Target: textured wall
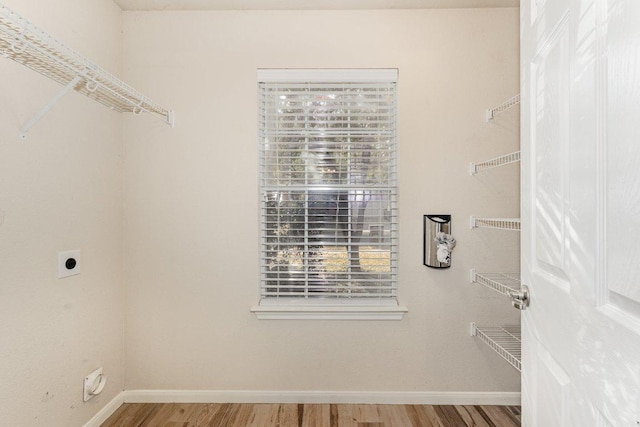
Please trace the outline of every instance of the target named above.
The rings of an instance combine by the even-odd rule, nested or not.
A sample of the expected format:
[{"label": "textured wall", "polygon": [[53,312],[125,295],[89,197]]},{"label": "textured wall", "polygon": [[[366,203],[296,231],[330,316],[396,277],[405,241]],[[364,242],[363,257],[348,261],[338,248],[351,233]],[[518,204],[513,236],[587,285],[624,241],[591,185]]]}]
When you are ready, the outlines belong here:
[{"label": "textured wall", "polygon": [[[0,216],[5,215],[0,225],[0,426],[80,426],[123,389],[123,289],[121,247],[122,243],[122,119],[120,115],[76,93],[70,93],[33,128],[24,142],[18,138],[18,130],[61,89],[60,85],[12,61],[0,57]],[[33,2],[21,0],[2,0],[4,4],[110,71],[121,72],[121,11],[109,0],[92,1],[66,0],[54,2]],[[85,375],[99,366],[104,366],[109,381],[103,393],[88,403],[82,403],[82,382]],[[57,280],[57,252],[71,249],[82,249],[81,275]]]},{"label": "textured wall", "polygon": [[[512,166],[476,177],[468,176],[468,164],[518,149],[518,116],[513,112],[490,124],[484,122],[484,110],[518,93],[518,9],[479,10],[212,12],[125,12],[124,17],[124,74],[176,110],[178,126],[169,132],[159,121],[124,119],[125,173],[126,389],[391,391],[519,391],[519,374],[469,334],[469,322],[497,324],[518,322],[518,314],[504,297],[468,282],[469,268],[510,272],[518,269],[518,238],[516,233],[468,229],[468,216],[518,216],[518,166]],[[404,320],[395,322],[355,321],[259,321],[248,310],[258,302],[258,260],[257,107],[256,68],[316,67],[320,68],[397,67],[400,71],[400,161],[400,302],[410,309]],[[451,270],[431,270],[421,266],[423,213],[450,213],[454,216],[453,233],[459,239]]]}]

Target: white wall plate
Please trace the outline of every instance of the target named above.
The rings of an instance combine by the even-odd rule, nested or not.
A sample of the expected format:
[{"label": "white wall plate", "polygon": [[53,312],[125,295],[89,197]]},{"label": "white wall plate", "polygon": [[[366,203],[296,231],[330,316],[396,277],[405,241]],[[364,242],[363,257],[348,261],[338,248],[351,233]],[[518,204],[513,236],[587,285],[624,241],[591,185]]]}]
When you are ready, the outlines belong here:
[{"label": "white wall plate", "polygon": [[58,252],[58,273],[57,277],[62,278],[74,275],[80,274],[81,270],[81,250],[71,250],[71,251]]},{"label": "white wall plate", "polygon": [[103,369],[104,368],[100,367],[86,376],[84,379],[83,388],[83,398],[84,402],[88,401],[96,395],[102,392],[105,386],[106,382],[106,376],[103,375]]}]

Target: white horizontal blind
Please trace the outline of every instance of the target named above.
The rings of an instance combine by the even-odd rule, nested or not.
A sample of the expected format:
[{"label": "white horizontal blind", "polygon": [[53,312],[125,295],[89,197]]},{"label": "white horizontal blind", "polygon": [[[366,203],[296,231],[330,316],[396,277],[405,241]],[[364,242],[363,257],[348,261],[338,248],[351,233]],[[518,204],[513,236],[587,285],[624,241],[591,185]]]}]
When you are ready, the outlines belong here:
[{"label": "white horizontal blind", "polygon": [[293,297],[329,297],[340,298],[359,297],[392,298],[396,297],[397,263],[396,91],[396,78],[389,79],[389,70],[382,71],[380,81],[375,80],[375,70],[364,70],[359,81],[357,69],[344,73],[304,70],[304,80],[293,70],[270,71],[264,81],[259,81],[259,119],[261,206],[261,297],[266,298]]}]

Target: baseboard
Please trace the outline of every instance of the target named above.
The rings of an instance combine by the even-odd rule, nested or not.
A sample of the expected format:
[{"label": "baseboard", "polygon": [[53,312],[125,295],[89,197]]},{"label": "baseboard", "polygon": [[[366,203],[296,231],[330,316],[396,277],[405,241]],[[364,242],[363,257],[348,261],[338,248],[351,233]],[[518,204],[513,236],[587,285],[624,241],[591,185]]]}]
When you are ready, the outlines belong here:
[{"label": "baseboard", "polygon": [[123,392],[123,399],[125,403],[272,403],[310,403],[319,404],[323,403],[350,404],[419,404],[442,405],[520,405],[520,392],[369,392],[335,391],[234,391],[194,390],[128,390]]},{"label": "baseboard", "polygon": [[121,392],[115,397],[106,405],[93,417],[86,423],[85,422],[84,427],[98,427],[108,419],[124,402],[124,392]]}]

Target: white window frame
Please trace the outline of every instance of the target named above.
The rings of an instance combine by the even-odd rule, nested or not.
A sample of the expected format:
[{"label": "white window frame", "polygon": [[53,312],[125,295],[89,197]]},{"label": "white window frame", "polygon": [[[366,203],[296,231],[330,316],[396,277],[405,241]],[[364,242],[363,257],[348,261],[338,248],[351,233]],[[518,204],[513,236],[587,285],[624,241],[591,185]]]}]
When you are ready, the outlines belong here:
[{"label": "white window frame", "polygon": [[[250,309],[260,319],[313,319],[336,320],[401,320],[408,309],[399,304],[396,296],[380,298],[362,298],[352,297],[348,298],[302,297],[272,297],[261,295],[260,303]],[[259,69],[257,75],[258,83],[356,83],[368,83],[397,82],[398,73],[397,69]],[[394,243],[397,252],[397,228],[394,232]],[[397,273],[397,259],[393,265],[394,273]],[[261,247],[261,266],[263,264]],[[259,173],[263,174],[262,166]],[[264,227],[261,220],[260,228]],[[262,140],[258,142],[262,147]],[[392,288],[395,294],[396,288]],[[261,187],[261,198],[263,192]]]}]

